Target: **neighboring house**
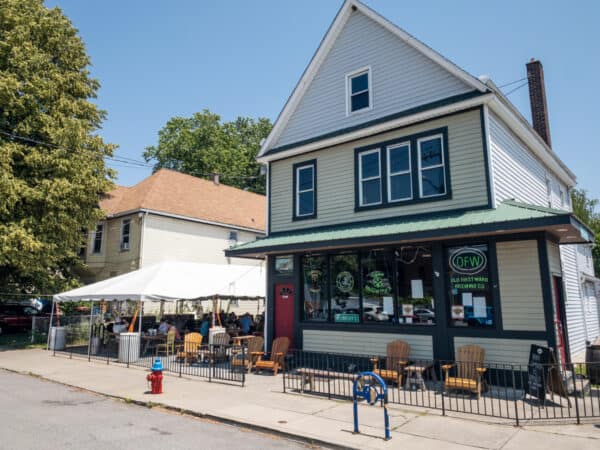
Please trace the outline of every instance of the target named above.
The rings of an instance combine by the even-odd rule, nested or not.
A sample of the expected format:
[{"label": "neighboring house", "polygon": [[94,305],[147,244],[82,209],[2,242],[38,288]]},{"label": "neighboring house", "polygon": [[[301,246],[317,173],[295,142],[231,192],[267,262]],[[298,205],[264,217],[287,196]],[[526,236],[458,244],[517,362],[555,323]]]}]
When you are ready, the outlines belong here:
[{"label": "neighboring house", "polygon": [[411,343],[412,359],[453,359],[457,347],[473,342],[485,348],[488,362],[527,363],[531,343],[554,347],[562,361],[585,350],[585,341],[598,335],[598,302],[592,289],[586,298],[582,293],[582,277],[594,277],[593,270],[581,271],[576,254],[594,240],[591,231],[572,215],[569,194],[577,179],[551,148],[541,63],[533,61],[527,65],[534,122],[533,128],[489,79],[474,77],[358,1],[346,0],[262,146],[258,160],[268,166],[268,237],[227,250],[226,256],[268,257],[267,339],[287,334],[297,349],[360,354],[385,353],[385,343],[398,338]]},{"label": "neighboring house", "polygon": [[[266,201],[264,196],[221,184],[217,180],[210,181],[162,168],[149,177],[132,187],[119,186],[100,202],[100,207],[106,211],[107,217],[89,236],[83,255],[87,267],[81,278],[88,284],[167,260],[201,262],[221,264],[261,265],[264,261],[224,257],[223,250],[235,244],[254,241],[265,234]],[[252,311],[256,306],[247,305]]]}]

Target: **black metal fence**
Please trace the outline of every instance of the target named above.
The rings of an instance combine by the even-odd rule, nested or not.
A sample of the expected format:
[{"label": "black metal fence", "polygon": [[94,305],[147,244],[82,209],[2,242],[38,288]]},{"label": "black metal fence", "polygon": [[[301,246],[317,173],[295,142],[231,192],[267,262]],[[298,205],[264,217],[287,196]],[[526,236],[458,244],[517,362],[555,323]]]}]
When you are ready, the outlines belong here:
[{"label": "black metal fence", "polygon": [[108,364],[116,364],[146,368],[150,369],[156,358],[160,358],[164,371],[184,376],[200,377],[209,381],[219,381],[244,386],[246,367],[241,362],[246,361],[247,350],[244,346],[224,345],[217,345],[187,346],[182,342],[171,345],[162,342],[157,346],[148,346],[144,339],[138,334],[107,335],[101,338],[92,338],[92,343],[88,347],[89,340],[82,338],[82,332],[75,327],[70,332],[67,326],[65,347],[57,351],[56,346],[50,348],[54,355],[58,354],[65,355],[71,358],[75,357],[104,361]]},{"label": "black metal fence", "polygon": [[444,414],[451,412],[482,415],[512,421],[516,423],[555,420],[578,422],[588,419],[598,420],[600,416],[600,363],[584,364],[570,364],[564,367],[550,364],[518,364],[462,362],[431,360],[418,360],[402,361],[384,356],[351,355],[293,350],[288,354],[283,379],[284,392],[290,391],[320,395],[340,399],[351,399],[357,372],[372,371],[384,378],[388,387],[388,401],[395,404],[438,409]]}]

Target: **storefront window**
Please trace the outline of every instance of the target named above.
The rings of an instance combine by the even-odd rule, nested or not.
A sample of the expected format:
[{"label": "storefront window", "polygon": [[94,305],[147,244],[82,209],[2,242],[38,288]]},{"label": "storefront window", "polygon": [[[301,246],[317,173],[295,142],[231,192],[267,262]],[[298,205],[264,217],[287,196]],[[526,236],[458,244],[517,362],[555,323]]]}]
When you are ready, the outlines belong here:
[{"label": "storefront window", "polygon": [[431,247],[422,246],[404,246],[396,250],[398,298],[398,323],[403,324],[430,325],[435,324],[435,303],[433,295],[433,272]]},{"label": "storefront window", "polygon": [[304,320],[313,321],[327,321],[329,316],[328,288],[327,271],[327,256],[307,256],[302,257],[303,277],[304,318]]},{"label": "storefront window", "polygon": [[363,322],[392,322],[394,315],[394,305],[393,288],[391,283],[393,271],[393,259],[390,252],[382,250],[374,250],[363,254],[362,259],[362,276]]},{"label": "storefront window", "polygon": [[494,312],[492,294],[489,272],[489,258],[487,245],[474,245],[470,246],[454,247],[448,248],[447,259],[451,298],[450,307],[450,318],[452,326],[477,327],[486,327],[494,325]]},{"label": "storefront window", "polygon": [[342,254],[331,256],[330,262],[331,268],[331,308],[333,321],[337,323],[360,323],[360,317],[359,273],[358,268],[358,256],[355,254]]}]

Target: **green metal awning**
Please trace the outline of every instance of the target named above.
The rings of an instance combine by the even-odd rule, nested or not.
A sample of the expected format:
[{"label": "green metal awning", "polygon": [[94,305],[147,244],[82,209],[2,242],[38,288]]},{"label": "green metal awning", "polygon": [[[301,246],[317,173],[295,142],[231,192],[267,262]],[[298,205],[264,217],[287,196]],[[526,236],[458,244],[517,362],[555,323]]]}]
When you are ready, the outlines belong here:
[{"label": "green metal awning", "polygon": [[571,244],[592,242],[594,238],[593,232],[578,220],[573,214],[566,211],[525,204],[510,200],[502,203],[495,209],[487,209],[424,215],[420,218],[411,217],[407,218],[398,217],[390,219],[357,223],[272,234],[268,237],[236,246],[226,250],[226,256],[259,257],[266,254],[273,254],[298,250],[319,250],[373,244],[388,244],[400,242],[431,240],[537,231],[548,231],[562,244]]}]

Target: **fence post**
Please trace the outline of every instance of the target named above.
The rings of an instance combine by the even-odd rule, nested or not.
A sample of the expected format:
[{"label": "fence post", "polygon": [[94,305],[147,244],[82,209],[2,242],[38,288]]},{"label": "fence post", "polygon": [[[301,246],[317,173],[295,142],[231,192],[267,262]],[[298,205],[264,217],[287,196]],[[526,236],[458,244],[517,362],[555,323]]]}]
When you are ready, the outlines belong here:
[{"label": "fence post", "polygon": [[209,375],[209,382],[211,382],[214,368],[214,353],[213,355],[214,350],[214,346],[211,344],[209,344],[209,371],[208,369]]},{"label": "fence post", "polygon": [[[244,387],[245,382],[246,366],[242,364],[242,387]],[[242,361],[245,362],[246,360],[246,354],[245,352],[246,348],[243,344],[242,347]],[[283,377],[285,377],[285,374],[286,370],[283,370]],[[247,354],[249,361],[251,356],[248,353],[248,356]],[[285,383],[284,381],[284,385],[285,387]]]},{"label": "fence post", "polygon": [[[184,347],[184,354],[183,363],[179,359],[179,378],[183,377],[182,376],[182,368],[185,363],[187,359],[186,357],[187,355],[185,352],[186,351]],[[177,358],[174,360],[177,361]]]},{"label": "fence post", "polygon": [[[441,395],[442,411],[442,415],[445,416],[446,415],[445,408],[445,383],[444,374],[440,373],[440,378],[441,382],[440,381]],[[441,372],[441,365],[440,363],[440,372]]]},{"label": "fence post", "polygon": [[514,366],[511,366],[512,381],[513,391],[513,399],[515,414],[516,426],[519,426],[519,422],[518,409],[516,393],[516,385],[515,381]]},{"label": "fence post", "polygon": [[577,425],[581,425],[581,420],[580,416],[577,389],[576,366],[576,364],[571,364],[572,373],[573,379],[574,399],[576,415],[576,421]]}]

